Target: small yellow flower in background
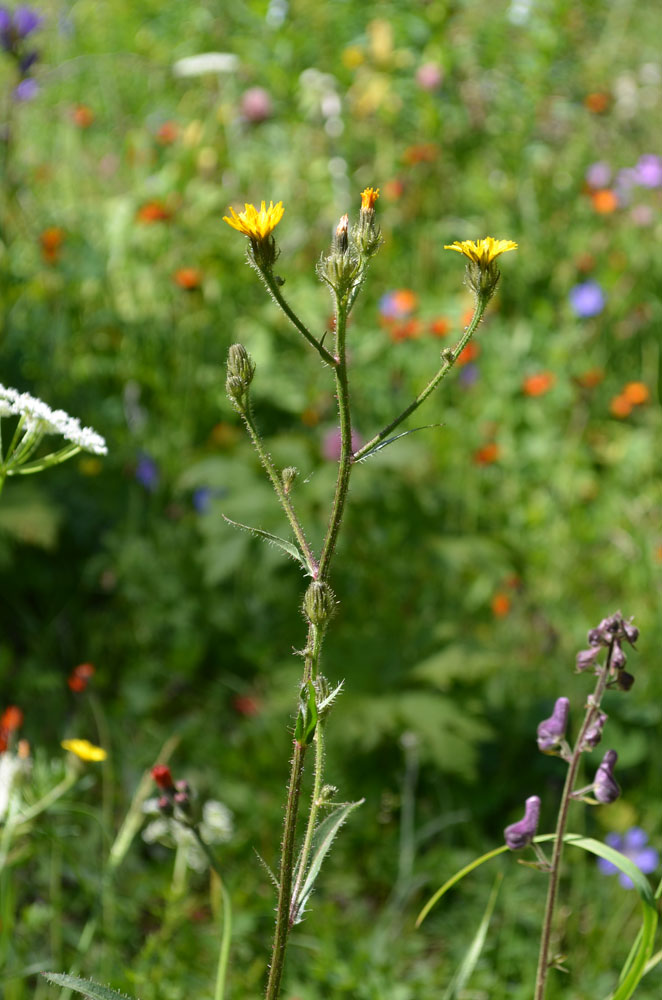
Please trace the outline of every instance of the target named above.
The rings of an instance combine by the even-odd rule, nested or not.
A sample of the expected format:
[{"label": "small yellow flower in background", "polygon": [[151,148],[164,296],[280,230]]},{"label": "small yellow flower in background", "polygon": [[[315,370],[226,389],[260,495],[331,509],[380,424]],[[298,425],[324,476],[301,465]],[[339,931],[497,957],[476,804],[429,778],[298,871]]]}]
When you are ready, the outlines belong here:
[{"label": "small yellow flower in background", "polygon": [[103,748],[99,747],[84,739],[69,739],[61,742],[61,746],[66,750],[72,753],[80,759],[86,761],[92,761],[97,762],[106,760],[107,754]]},{"label": "small yellow flower in background", "polygon": [[245,210],[238,215],[232,207],[228,208],[232,218],[226,216],[222,219],[238,231],[255,241],[262,242],[268,238],[282,218],[284,210],[282,201],[274,205],[271,200],[268,210],[266,206],[266,202],[262,200],[260,212],[251,204],[245,204]]},{"label": "small yellow flower in background", "polygon": [[361,210],[374,210],[375,203],[379,196],[379,188],[375,189],[368,187],[361,194]]},{"label": "small yellow flower in background", "polygon": [[501,254],[518,248],[518,244],[510,240],[497,240],[491,237],[487,237],[476,242],[468,240],[464,241],[456,241],[451,245],[445,245],[444,249],[454,250],[464,255],[481,268],[487,267],[495,258]]}]

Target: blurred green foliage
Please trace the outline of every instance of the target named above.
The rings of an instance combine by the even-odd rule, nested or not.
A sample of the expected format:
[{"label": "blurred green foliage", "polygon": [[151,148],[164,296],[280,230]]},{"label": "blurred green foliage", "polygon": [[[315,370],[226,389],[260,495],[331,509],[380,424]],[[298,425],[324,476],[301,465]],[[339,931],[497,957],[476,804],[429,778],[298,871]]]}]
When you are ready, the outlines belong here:
[{"label": "blurred green foliage", "polygon": [[[619,749],[624,802],[572,820],[599,836],[638,823],[660,844],[659,758],[662,684],[655,670],[661,616],[660,369],[662,190],[621,174],[660,149],[660,9],[630,2],[336,2],[52,3],[42,3],[36,99],[13,104],[5,132],[0,255],[2,381],[63,407],[107,437],[108,459],[82,457],[31,481],[8,483],[0,511],[0,665],[3,701],[24,707],[24,734],[49,768],[66,734],[99,739],[99,713],[66,686],[73,666],[90,660],[114,756],[104,813],[92,778],[81,805],[48,818],[3,888],[3,989],[8,1000],[53,994],[24,976],[44,967],[67,969],[98,893],[99,863],[141,775],[170,733],[181,735],[175,769],[233,808],[237,833],[225,856],[237,912],[234,995],[261,989],[272,910],[271,890],[253,850],[274,863],[299,665],[292,653],[303,642],[300,571],[279,552],[228,526],[222,515],[284,535],[278,505],[223,393],[226,349],[238,339],[256,360],[255,413],[276,462],[301,469],[295,497],[315,543],[321,536],[336,471],[323,449],[337,422],[328,373],[277,312],[243,261],[243,240],[220,221],[228,205],[283,199],[286,213],[277,231],[286,296],[320,335],[331,310],[313,267],[341,213],[356,210],[363,186],[381,186],[377,212],[386,238],[350,327],[355,422],[365,440],[404,407],[436,368],[440,349],[458,339],[470,301],[458,256],[442,251],[444,243],[486,235],[517,240],[521,249],[503,260],[501,288],[476,339],[478,354],[451,377],[412,423],[439,425],[399,440],[356,470],[334,582],[341,604],[328,640],[325,672],[347,684],[329,731],[329,773],[345,799],[368,798],[341,836],[307,920],[294,936],[286,997],[403,1000],[445,989],[480,919],[494,874],[478,875],[419,932],[410,930],[416,908],[454,869],[498,840],[528,794],[542,795],[545,827],[552,824],[562,765],[533,753],[534,728],[561,692],[581,707],[587,680],[570,676],[587,628],[616,608],[634,616],[643,634],[630,666],[638,681],[630,695],[609,698],[609,741]],[[83,971],[150,1000],[210,996],[217,938],[202,877],[182,900],[168,895],[171,855],[136,842],[116,880],[112,912],[83,961]],[[633,935],[634,903],[581,858],[573,858],[562,949],[571,955],[572,997],[604,995]],[[542,892],[537,876],[510,861],[472,996],[529,997]],[[414,865],[399,821],[403,795],[414,794],[413,776],[403,777],[401,736],[414,734],[418,767]],[[232,69],[177,77],[176,60],[213,50],[235,56]],[[587,280],[600,284],[606,304],[594,317],[577,316],[568,294]],[[381,297],[399,288],[415,293],[415,308],[387,323]],[[603,162],[616,204],[602,212],[586,171]],[[649,398],[618,416],[612,404],[630,383],[644,383]],[[5,59],[0,84],[11,94],[11,64]]]}]

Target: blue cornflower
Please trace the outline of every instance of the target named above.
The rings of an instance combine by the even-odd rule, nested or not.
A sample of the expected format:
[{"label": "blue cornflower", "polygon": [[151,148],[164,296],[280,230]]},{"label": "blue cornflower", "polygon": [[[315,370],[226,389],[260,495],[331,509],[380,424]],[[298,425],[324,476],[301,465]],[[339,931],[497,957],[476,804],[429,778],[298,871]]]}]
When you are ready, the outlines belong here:
[{"label": "blue cornflower", "polygon": [[599,314],[604,309],[605,303],[605,296],[601,287],[597,282],[590,280],[574,286],[570,291],[569,298],[571,306],[578,317],[583,318],[589,318]]},{"label": "blue cornflower", "polygon": [[[657,867],[659,863],[659,855],[657,850],[647,845],[648,841],[648,836],[645,831],[637,827],[633,827],[622,836],[617,833],[610,833],[604,838],[607,845],[617,850],[630,860],[645,874],[651,874]],[[619,881],[623,888],[633,888],[632,880],[615,865],[603,858],[598,858],[597,864],[600,871],[607,876],[618,872]]]}]

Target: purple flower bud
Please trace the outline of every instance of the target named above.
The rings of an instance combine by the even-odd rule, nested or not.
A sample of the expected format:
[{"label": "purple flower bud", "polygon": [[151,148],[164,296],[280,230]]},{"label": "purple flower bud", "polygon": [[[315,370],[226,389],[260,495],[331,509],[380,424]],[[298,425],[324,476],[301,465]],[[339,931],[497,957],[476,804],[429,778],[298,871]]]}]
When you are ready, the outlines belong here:
[{"label": "purple flower bud", "polygon": [[537,741],[539,749],[543,752],[547,752],[559,745],[564,738],[567,726],[569,709],[569,699],[565,697],[560,697],[556,700],[554,709],[551,717],[542,721],[537,728]]},{"label": "purple flower bud", "polygon": [[43,19],[35,10],[25,6],[19,6],[14,10],[13,21],[14,30],[20,38],[25,38],[36,29],[39,27]]},{"label": "purple flower bud", "polygon": [[609,750],[605,754],[595,776],[593,786],[593,793],[597,801],[602,804],[609,804],[616,800],[620,794],[620,788],[613,775],[613,770],[619,754],[614,750]]},{"label": "purple flower bud", "polygon": [[627,658],[620,645],[621,643],[615,642],[612,652],[610,663],[611,666],[617,670],[622,670],[627,662]]},{"label": "purple flower bud", "polygon": [[599,713],[597,717],[588,728],[585,734],[582,746],[582,750],[592,750],[601,742],[603,728],[608,716],[604,713]]},{"label": "purple flower bud", "polygon": [[616,683],[619,690],[626,692],[631,689],[635,681],[635,677],[627,671],[623,670],[619,672]]},{"label": "purple flower bud", "polygon": [[[600,651],[600,645],[596,645],[587,650],[583,650],[578,653],[576,659],[576,671],[579,672],[592,668]],[[590,640],[591,632],[589,634],[589,642]]]},{"label": "purple flower bud", "polygon": [[504,831],[504,837],[506,844],[510,850],[517,850],[522,849],[531,843],[536,832],[538,824],[540,809],[540,797],[532,796],[526,800],[524,818],[518,822],[510,825]]},{"label": "purple flower bud", "polygon": [[623,621],[623,629],[625,637],[630,644],[633,645],[635,644],[639,637],[639,629],[630,622]]}]

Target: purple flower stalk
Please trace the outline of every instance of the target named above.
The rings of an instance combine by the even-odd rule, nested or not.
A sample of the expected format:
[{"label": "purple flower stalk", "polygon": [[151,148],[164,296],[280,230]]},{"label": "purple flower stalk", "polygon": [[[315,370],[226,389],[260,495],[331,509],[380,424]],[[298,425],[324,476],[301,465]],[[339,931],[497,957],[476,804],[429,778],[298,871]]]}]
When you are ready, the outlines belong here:
[{"label": "purple flower stalk", "polygon": [[564,739],[567,726],[569,710],[569,698],[560,696],[557,700],[551,717],[542,721],[537,728],[537,741],[539,749],[543,752],[550,752],[560,744]]},{"label": "purple flower stalk", "polygon": [[570,291],[569,296],[570,304],[576,315],[580,318],[589,318],[597,315],[604,309],[605,303],[605,296],[601,287],[597,282],[590,280],[574,286]]},{"label": "purple flower stalk", "polygon": [[536,833],[539,820],[540,806],[540,798],[534,795],[527,799],[525,805],[525,814],[522,820],[508,826],[504,831],[504,837],[507,847],[511,850],[519,850],[529,845]]},{"label": "purple flower stalk", "polygon": [[595,776],[593,786],[593,793],[596,800],[602,804],[609,804],[615,801],[620,795],[620,788],[613,775],[614,767],[618,758],[618,753],[614,750],[609,750],[605,754]]},{"label": "purple flower stalk", "polygon": [[[644,830],[634,826],[622,836],[617,833],[609,833],[605,838],[606,844],[625,855],[645,874],[653,874],[659,863],[659,855],[657,850],[647,845],[648,837]],[[603,858],[598,858],[597,864],[600,871],[606,875],[618,874],[620,884],[624,888],[629,889],[634,887],[632,880],[615,865]]]}]

